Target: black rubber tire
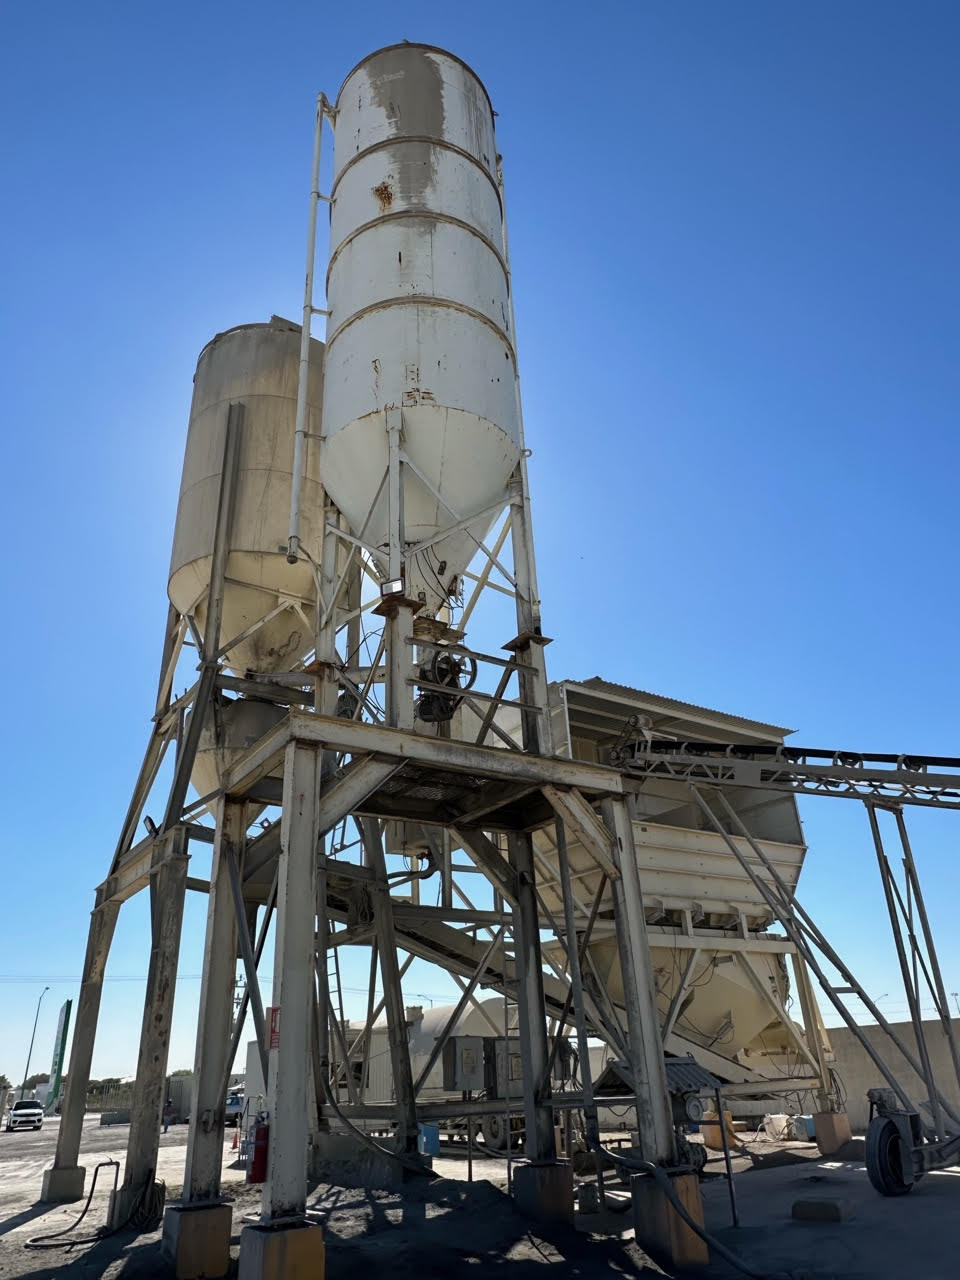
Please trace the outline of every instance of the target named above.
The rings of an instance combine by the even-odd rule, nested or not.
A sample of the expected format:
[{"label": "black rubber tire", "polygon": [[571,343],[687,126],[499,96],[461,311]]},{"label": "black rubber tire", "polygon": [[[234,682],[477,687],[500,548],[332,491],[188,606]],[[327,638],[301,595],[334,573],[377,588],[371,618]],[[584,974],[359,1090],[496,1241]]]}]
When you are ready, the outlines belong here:
[{"label": "black rubber tire", "polygon": [[[505,1153],[507,1149],[507,1139],[505,1118],[498,1115],[489,1115],[483,1117],[481,1124],[481,1133],[484,1143],[490,1150],[501,1153]],[[519,1151],[522,1145],[523,1135],[517,1128],[511,1127],[510,1146],[512,1151]]]},{"label": "black rubber tire", "polygon": [[915,1184],[904,1180],[900,1136],[896,1123],[888,1117],[876,1116],[869,1123],[865,1143],[865,1163],[869,1179],[874,1189],[882,1195],[889,1197],[907,1195]]}]

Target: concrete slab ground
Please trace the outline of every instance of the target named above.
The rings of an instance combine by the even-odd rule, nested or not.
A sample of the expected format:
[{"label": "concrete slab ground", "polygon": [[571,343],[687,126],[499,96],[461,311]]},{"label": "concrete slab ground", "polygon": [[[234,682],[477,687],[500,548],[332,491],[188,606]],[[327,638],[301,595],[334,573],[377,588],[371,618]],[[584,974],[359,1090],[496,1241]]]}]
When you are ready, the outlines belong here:
[{"label": "concrete slab ground", "polygon": [[[707,1228],[761,1276],[787,1276],[816,1280],[955,1280],[959,1273],[957,1226],[960,1221],[960,1168],[928,1174],[907,1197],[883,1198],[871,1187],[862,1161],[845,1161],[809,1156],[795,1148],[795,1163],[744,1171],[734,1176],[741,1226],[731,1228],[727,1185],[719,1179],[708,1179],[702,1187]],[[805,1221],[792,1219],[792,1206],[797,1200],[846,1201],[851,1215],[844,1221]],[[715,1257],[709,1275],[727,1278],[741,1274]]]},{"label": "concrete slab ground", "polygon": [[[412,1183],[401,1191],[373,1192],[320,1185],[310,1194],[309,1220],[323,1227],[327,1280],[389,1274],[392,1280],[431,1280],[464,1274],[475,1280],[560,1280],[663,1275],[635,1244],[630,1213],[576,1216],[577,1229],[533,1224],[518,1214],[506,1193],[507,1161],[474,1153],[474,1185],[467,1185],[466,1149],[445,1145],[434,1163],[438,1181]],[[730,1228],[726,1183],[719,1177],[723,1160],[712,1159],[702,1189],[707,1225],[760,1276],[812,1280],[953,1280],[958,1273],[955,1225],[960,1218],[960,1169],[928,1175],[908,1197],[883,1200],[871,1189],[861,1160],[823,1160],[811,1144],[749,1143],[738,1153],[736,1182],[742,1227]],[[58,1230],[73,1222],[83,1205],[49,1206],[38,1204],[43,1168],[53,1160],[57,1125],[47,1123],[41,1133],[0,1135],[0,1280],[169,1280],[173,1271],[161,1256],[160,1231],[140,1236],[124,1233],[103,1240],[89,1239],[105,1221],[110,1184],[104,1182],[79,1230],[64,1241],[86,1238],[87,1242],[36,1254],[22,1248],[27,1237]],[[244,1170],[233,1166],[229,1137],[224,1149],[224,1188],[232,1203],[231,1276],[236,1276],[241,1230],[258,1219],[260,1189],[244,1185]],[[127,1126],[100,1129],[92,1116],[85,1124],[80,1160],[90,1169],[100,1159],[124,1154]],[[170,1200],[179,1195],[188,1131],[183,1125],[161,1139],[159,1176],[166,1181]],[[853,1216],[838,1222],[792,1220],[791,1211],[796,1199],[847,1200]],[[740,1274],[714,1256],[704,1280],[728,1280]]]}]

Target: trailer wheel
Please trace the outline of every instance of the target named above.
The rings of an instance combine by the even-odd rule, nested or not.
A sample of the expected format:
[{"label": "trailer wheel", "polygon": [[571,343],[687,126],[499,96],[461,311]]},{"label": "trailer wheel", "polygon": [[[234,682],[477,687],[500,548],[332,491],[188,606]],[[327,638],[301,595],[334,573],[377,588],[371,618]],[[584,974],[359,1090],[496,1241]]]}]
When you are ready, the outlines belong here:
[{"label": "trailer wheel", "polygon": [[896,1123],[888,1117],[876,1116],[870,1121],[865,1142],[865,1162],[869,1179],[875,1190],[885,1196],[901,1196],[909,1193],[914,1183],[905,1181],[903,1168],[901,1139]]},{"label": "trailer wheel", "polygon": [[[507,1129],[504,1117],[497,1115],[488,1115],[483,1117],[481,1131],[485,1145],[494,1151],[503,1152],[507,1151]],[[522,1131],[513,1126],[510,1139],[511,1150],[518,1150],[522,1142],[523,1136]]]}]

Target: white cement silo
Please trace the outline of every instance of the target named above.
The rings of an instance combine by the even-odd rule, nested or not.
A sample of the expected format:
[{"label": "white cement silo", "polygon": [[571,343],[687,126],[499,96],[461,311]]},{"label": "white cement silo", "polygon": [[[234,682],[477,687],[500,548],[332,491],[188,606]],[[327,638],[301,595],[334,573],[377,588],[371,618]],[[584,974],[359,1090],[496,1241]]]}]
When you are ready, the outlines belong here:
[{"label": "white cement silo", "polygon": [[423,598],[427,613],[435,612],[507,500],[506,487],[522,452],[516,370],[492,107],[482,83],[460,59],[429,46],[402,44],[372,53],[348,75],[336,103],[324,398],[322,463],[325,486],[357,536],[379,551],[378,561],[385,572],[390,519],[384,477],[388,466],[387,410],[402,412],[404,539],[408,549],[423,539],[441,538],[406,561],[406,596]]},{"label": "white cement silo", "polygon": [[[231,403],[242,403],[245,409],[238,454],[236,490],[229,542],[220,647],[246,632],[250,633],[226,653],[226,664],[236,672],[290,669],[312,649],[315,590],[314,571],[306,558],[291,566],[285,556],[289,510],[300,337],[300,326],[275,318],[268,324],[243,325],[218,335],[204,349],[198,361],[181,484],[168,589],[170,600],[181,613],[192,614],[202,632],[210,577],[227,416]],[[319,435],[323,345],[314,341],[310,368],[308,437],[303,480],[302,534],[304,547],[315,557],[319,555],[323,504],[316,439]]]}]

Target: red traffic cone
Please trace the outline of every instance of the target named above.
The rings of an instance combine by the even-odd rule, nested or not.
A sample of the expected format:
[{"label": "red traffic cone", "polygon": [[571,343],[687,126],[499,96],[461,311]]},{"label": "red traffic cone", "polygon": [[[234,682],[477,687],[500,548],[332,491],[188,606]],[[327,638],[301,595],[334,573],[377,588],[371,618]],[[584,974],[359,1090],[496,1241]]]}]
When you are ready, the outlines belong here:
[{"label": "red traffic cone", "polygon": [[239,1145],[239,1126],[235,1129],[234,1133],[232,1145],[232,1150],[237,1150]]}]

